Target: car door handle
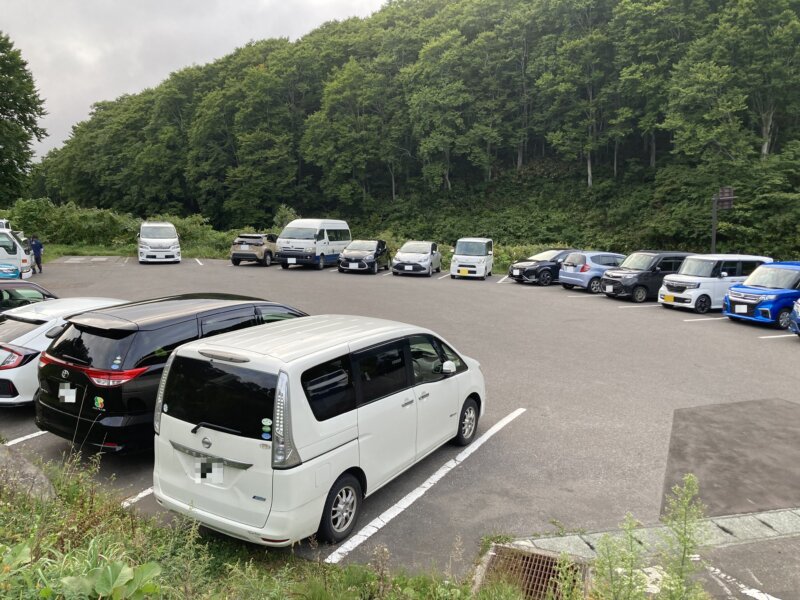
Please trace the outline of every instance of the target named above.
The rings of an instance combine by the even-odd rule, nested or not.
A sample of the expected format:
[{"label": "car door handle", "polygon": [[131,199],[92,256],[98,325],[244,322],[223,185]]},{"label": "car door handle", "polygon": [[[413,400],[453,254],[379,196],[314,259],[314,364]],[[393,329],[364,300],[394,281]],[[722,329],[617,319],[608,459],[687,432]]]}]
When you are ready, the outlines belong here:
[{"label": "car door handle", "polygon": [[408,399],[401,404],[401,407],[406,407],[414,403],[414,399],[412,398],[413,399]]},{"label": "car door handle", "polygon": [[428,392],[424,392],[419,396],[419,400],[423,400],[429,397],[429,393]]}]

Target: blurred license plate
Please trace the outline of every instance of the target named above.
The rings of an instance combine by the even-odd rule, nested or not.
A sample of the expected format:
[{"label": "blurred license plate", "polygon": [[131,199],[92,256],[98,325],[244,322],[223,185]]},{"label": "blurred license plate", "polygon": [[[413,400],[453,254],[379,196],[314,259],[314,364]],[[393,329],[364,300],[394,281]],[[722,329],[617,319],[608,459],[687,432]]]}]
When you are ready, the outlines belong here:
[{"label": "blurred license plate", "polygon": [[243,250],[247,250],[249,249],[249,245],[247,244],[241,244],[240,247]]},{"label": "blurred license plate", "polygon": [[411,271],[413,270],[413,266],[406,266],[403,268],[407,271]]},{"label": "blurred license plate", "polygon": [[519,276],[520,274],[520,270],[518,269],[514,269],[513,271],[513,275],[515,276]]},{"label": "blurred license plate", "polygon": [[222,484],[224,477],[224,470],[223,463],[220,459],[203,458],[195,460],[194,468],[194,476],[195,482],[199,483],[203,481],[214,484]]},{"label": "blurred license plate", "polygon": [[734,305],[734,312],[737,313],[746,313],[747,311],[747,306],[742,304],[736,304],[738,305]]},{"label": "blurred license plate", "polygon": [[613,293],[613,285],[606,285],[605,288],[606,293]]},{"label": "blurred license plate", "polygon": [[665,295],[664,297],[664,301],[667,302],[673,303],[675,300],[674,296],[672,295]]},{"label": "blurred license plate", "polygon": [[572,266],[564,266],[563,269],[566,272],[572,272],[574,271],[574,267]]},{"label": "blurred license plate", "polygon": [[77,388],[72,387],[71,384],[65,382],[59,384],[59,393],[58,397],[61,402],[66,403],[75,403],[76,401]]},{"label": "blurred license plate", "polygon": [[288,258],[287,261],[288,264],[296,264],[296,258]]},{"label": "blurred license plate", "polygon": [[358,267],[358,263],[351,263],[353,262],[349,263],[349,268],[352,269],[357,269]]},{"label": "blurred license plate", "polygon": [[460,268],[458,271],[459,275],[468,275],[468,269]]}]

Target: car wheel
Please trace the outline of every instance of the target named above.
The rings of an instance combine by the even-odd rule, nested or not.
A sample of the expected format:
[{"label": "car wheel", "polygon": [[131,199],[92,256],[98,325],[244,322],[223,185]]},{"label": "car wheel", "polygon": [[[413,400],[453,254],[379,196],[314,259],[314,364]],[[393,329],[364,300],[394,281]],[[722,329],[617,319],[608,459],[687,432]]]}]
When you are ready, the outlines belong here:
[{"label": "car wheel", "polygon": [[281,268],[283,269],[287,269],[289,268],[289,264],[285,263],[280,263]]},{"label": "car wheel", "polygon": [[699,314],[706,314],[710,310],[711,306],[711,302],[710,298],[706,295],[702,295],[698,297],[695,303],[694,311]]},{"label": "car wheel", "polygon": [[602,290],[601,280],[598,278],[593,278],[588,284],[586,290],[593,294],[599,294]]},{"label": "car wheel", "polygon": [[333,485],[326,500],[319,530],[319,537],[324,541],[331,543],[338,543],[347,538],[352,532],[357,522],[360,511],[362,499],[362,488],[357,478],[348,473],[341,476]]},{"label": "car wheel", "polygon": [[378,264],[377,262],[378,261],[374,262],[370,270],[372,274],[377,274],[379,269],[378,268]]},{"label": "car wheel", "polygon": [[427,272],[427,277],[431,277],[433,273],[433,270],[432,265],[429,265]]},{"label": "car wheel", "polygon": [[562,284],[562,287],[567,290],[572,290],[575,286],[571,284]]},{"label": "car wheel", "polygon": [[317,270],[321,270],[324,268],[324,264],[325,256],[323,255],[319,255],[319,260],[316,266]]},{"label": "car wheel", "polygon": [[393,270],[392,273],[393,276],[398,276],[399,274],[399,273]]},{"label": "car wheel", "polygon": [[241,261],[239,260],[241,259],[231,259],[231,263],[235,266],[239,266]]},{"label": "car wheel", "polygon": [[458,277],[455,275],[451,275],[453,274],[450,275],[451,279],[455,279]]},{"label": "car wheel", "polygon": [[647,298],[647,289],[642,286],[636,286],[633,290],[631,297],[634,303],[640,303],[644,302]]},{"label": "car wheel", "polygon": [[345,272],[345,269],[340,266],[338,267],[336,268],[338,268],[338,272],[342,273]]},{"label": "car wheel", "polygon": [[791,321],[791,310],[787,308],[783,308],[778,314],[776,320],[776,324],[777,328],[782,329],[787,329]]},{"label": "car wheel", "polygon": [[539,274],[538,281],[541,286],[549,286],[552,282],[553,277],[550,271],[544,270]]},{"label": "car wheel", "polygon": [[262,263],[263,266],[267,267],[271,266],[272,262],[272,254],[268,252],[264,256]]},{"label": "car wheel", "polygon": [[465,446],[470,444],[474,439],[477,429],[479,415],[477,404],[473,398],[468,398],[463,405],[459,419],[458,426],[458,432],[454,440],[455,445]]},{"label": "car wheel", "polygon": [[440,273],[441,271],[441,263],[436,269],[436,273]]}]

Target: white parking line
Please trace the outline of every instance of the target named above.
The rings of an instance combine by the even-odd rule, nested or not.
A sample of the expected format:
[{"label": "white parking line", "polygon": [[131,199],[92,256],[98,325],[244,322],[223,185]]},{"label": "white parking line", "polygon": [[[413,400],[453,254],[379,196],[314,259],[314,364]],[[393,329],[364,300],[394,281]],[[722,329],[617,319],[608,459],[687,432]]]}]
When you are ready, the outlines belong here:
[{"label": "white parking line", "polygon": [[518,408],[498,422],[456,456],[441,467],[423,483],[361,529],[327,557],[324,562],[333,564],[339,562],[355,549],[415,502],[430,489],[450,471],[459,465],[489,439],[516,418],[525,412],[525,408]]},{"label": "white parking line", "polygon": [[586,293],[587,294],[577,295],[568,295],[565,297],[570,298],[597,298],[604,297],[600,294],[596,294]]},{"label": "white parking line", "polygon": [[393,273],[390,269],[390,271],[382,275],[384,277],[393,275]]},{"label": "white parking line", "polygon": [[7,446],[12,446],[26,441],[38,437],[48,432],[45,431],[39,431],[34,433],[23,436],[10,441],[5,444]]},{"label": "white parking line", "polygon": [[731,576],[710,565],[706,565],[706,569],[711,576],[720,586],[728,598],[734,598],[728,586],[729,585],[735,588],[740,593],[745,596],[758,600],[778,600],[780,599],[760,590],[748,586]]},{"label": "white parking line", "polygon": [[127,264],[129,262],[130,258],[131,257],[126,257],[124,261],[123,260],[123,264]]},{"label": "white parking line", "polygon": [[724,320],[728,318],[723,316],[724,317],[715,317],[701,318],[697,318],[683,319],[684,322],[694,322],[709,321]]},{"label": "white parking line", "polygon": [[650,304],[646,305],[636,304],[638,305],[624,306],[617,307],[620,309],[643,308],[656,308],[660,306],[659,304]]},{"label": "white parking line", "polygon": [[439,280],[444,279],[450,276],[449,274],[450,273],[446,274],[440,277],[438,277]]},{"label": "white parking line", "polygon": [[124,508],[127,508],[142,499],[152,494],[154,488],[150,487],[135,495],[123,501],[120,505]]},{"label": "white parking line", "polygon": [[769,339],[786,338],[793,337],[797,334],[778,334],[776,335],[759,336],[759,339]]},{"label": "white parking line", "polygon": [[330,273],[335,273],[333,274],[339,273],[340,273],[340,272],[337,267],[337,269],[328,271]]},{"label": "white parking line", "polygon": [[499,284],[503,283],[508,279],[508,275],[507,275],[502,278],[502,279],[497,282]]},{"label": "white parking line", "polygon": [[201,266],[203,266],[203,263],[197,258],[195,258],[195,261]]}]

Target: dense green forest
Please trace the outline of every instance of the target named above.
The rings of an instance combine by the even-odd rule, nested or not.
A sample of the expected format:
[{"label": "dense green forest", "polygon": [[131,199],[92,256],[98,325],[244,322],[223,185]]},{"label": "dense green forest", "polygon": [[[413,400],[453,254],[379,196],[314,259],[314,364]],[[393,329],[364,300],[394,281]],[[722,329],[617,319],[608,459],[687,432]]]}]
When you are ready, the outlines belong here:
[{"label": "dense green forest", "polygon": [[736,208],[721,214],[720,249],[764,252],[780,258],[800,257],[800,0],[390,0],[372,17],[327,23],[294,43],[282,38],[254,42],[213,63],[179,70],[156,88],[95,105],[90,119],[76,125],[69,140],[34,166],[27,195],[146,216],[154,213],[201,214],[219,229],[270,225],[278,205],[287,204],[304,216],[337,216],[349,219],[357,236],[390,229],[399,236],[431,237],[448,243],[462,235],[488,234],[505,243],[562,243],[629,250],[644,246],[708,250],[711,195],[723,184],[736,187]]}]

